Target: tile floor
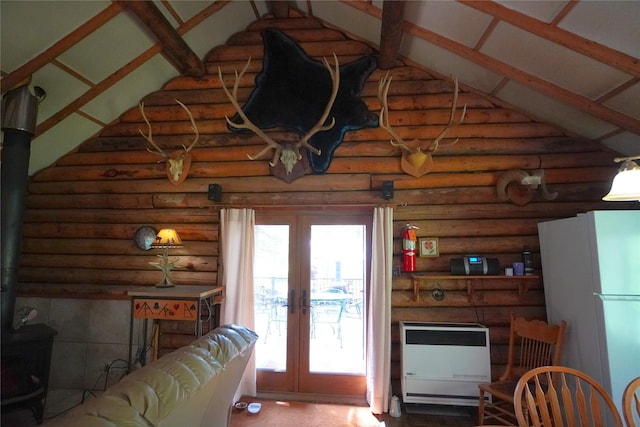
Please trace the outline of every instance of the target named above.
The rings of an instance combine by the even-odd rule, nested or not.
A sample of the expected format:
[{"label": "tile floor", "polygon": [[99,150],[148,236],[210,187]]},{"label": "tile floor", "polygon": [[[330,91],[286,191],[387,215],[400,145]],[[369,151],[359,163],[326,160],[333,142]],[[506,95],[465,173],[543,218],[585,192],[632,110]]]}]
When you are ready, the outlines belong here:
[{"label": "tile floor", "polygon": [[[51,389],[48,394],[47,402],[45,406],[44,420],[50,419],[65,412],[75,406],[81,404],[83,391],[76,389]],[[2,414],[0,426],[15,427],[32,427],[37,425],[31,411],[27,409],[4,414]]]}]

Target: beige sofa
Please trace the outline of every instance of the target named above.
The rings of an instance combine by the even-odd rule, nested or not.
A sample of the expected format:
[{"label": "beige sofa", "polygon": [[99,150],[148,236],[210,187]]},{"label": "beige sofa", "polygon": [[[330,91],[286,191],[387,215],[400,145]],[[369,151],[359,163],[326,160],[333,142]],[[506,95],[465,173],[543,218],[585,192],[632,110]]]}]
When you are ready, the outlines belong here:
[{"label": "beige sofa", "polygon": [[68,427],[104,427],[125,426],[194,427],[198,426],[228,427],[234,396],[257,339],[257,334],[243,326],[235,325],[226,325],[219,327],[188,345],[163,356],[159,359],[129,374],[99,397],[86,402],[63,416],[57,417],[46,424],[47,426]]}]

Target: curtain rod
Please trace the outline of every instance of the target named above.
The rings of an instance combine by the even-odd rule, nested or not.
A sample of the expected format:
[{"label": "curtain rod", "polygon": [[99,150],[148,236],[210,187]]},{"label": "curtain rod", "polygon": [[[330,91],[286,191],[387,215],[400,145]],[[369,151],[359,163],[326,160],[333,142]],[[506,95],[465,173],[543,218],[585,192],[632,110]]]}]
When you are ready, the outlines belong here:
[{"label": "curtain rod", "polygon": [[369,204],[337,204],[333,205],[323,204],[304,204],[270,205],[255,205],[221,204],[217,204],[211,207],[219,209],[226,208],[244,209],[242,208],[259,209],[269,209],[267,208],[276,209],[299,208],[307,208],[316,209],[320,208],[324,210],[348,208],[365,208],[386,207],[395,208],[408,206],[407,203],[391,204],[377,204],[371,203]]}]

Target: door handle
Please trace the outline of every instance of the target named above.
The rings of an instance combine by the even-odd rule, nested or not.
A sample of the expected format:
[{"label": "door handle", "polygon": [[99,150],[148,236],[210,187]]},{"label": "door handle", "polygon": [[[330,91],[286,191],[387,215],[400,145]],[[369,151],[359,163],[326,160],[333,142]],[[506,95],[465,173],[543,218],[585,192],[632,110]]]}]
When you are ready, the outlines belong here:
[{"label": "door handle", "polygon": [[289,297],[287,305],[288,305],[290,314],[295,314],[295,302],[294,304],[295,298],[295,289],[294,291],[293,289],[289,291]]},{"label": "door handle", "polygon": [[307,314],[307,309],[308,305],[307,304],[307,291],[305,290],[302,291],[301,304],[302,314],[305,315]]}]

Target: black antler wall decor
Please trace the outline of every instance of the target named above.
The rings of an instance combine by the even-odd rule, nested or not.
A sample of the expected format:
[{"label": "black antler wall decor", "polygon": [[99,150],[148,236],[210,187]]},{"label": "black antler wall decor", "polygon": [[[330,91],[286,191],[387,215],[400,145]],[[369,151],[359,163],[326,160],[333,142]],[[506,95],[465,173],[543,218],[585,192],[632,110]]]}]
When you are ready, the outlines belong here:
[{"label": "black antler wall decor", "polygon": [[[280,127],[306,134],[315,124],[322,115],[332,91],[332,82],[324,64],[311,58],[290,38],[280,31],[273,29],[266,29],[262,32],[264,45],[263,70],[256,76],[256,85],[242,109],[251,122],[261,129]],[[336,120],[334,126],[327,130],[317,133],[309,140],[309,144],[317,150],[319,154],[306,150],[310,167],[314,173],[324,173],[329,168],[334,151],[341,143],[346,131],[378,126],[378,116],[368,109],[361,97],[364,84],[377,65],[374,55],[369,55],[339,67],[339,89],[326,123]],[[241,123],[242,119],[237,114],[230,120],[235,123]],[[229,130],[242,131],[230,125]]]}]

